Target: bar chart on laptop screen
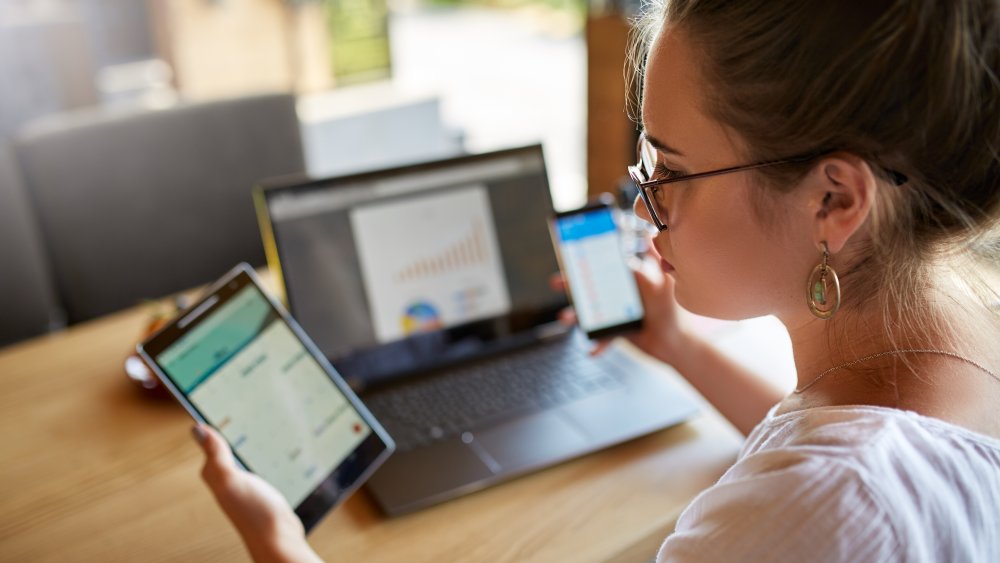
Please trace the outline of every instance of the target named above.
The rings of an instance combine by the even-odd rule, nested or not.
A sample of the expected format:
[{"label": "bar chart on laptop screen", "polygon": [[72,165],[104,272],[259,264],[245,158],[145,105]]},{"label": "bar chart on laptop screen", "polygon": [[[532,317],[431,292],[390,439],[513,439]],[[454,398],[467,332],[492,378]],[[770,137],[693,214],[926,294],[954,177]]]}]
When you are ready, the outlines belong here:
[{"label": "bar chart on laptop screen", "polygon": [[367,206],[351,211],[351,222],[365,283],[365,288],[377,339],[381,342],[393,341],[415,333],[428,331],[503,314],[509,311],[510,301],[487,191],[484,186],[475,185],[443,192]]}]

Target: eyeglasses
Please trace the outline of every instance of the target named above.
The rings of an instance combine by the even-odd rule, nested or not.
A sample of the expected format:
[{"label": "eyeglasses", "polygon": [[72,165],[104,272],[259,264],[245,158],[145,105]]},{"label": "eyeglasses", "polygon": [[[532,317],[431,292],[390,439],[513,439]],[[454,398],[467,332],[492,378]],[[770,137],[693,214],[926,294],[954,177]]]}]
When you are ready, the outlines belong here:
[{"label": "eyeglasses", "polygon": [[[659,151],[648,141],[643,133],[639,138],[637,146],[638,160],[637,164],[628,167],[629,174],[639,190],[639,194],[656,228],[661,232],[669,229],[663,191],[658,188],[662,185],[778,165],[809,162],[833,152],[832,150],[815,152],[772,161],[761,162],[684,175],[673,174],[666,177],[653,179],[657,171]],[[661,171],[666,170],[661,165]]]}]

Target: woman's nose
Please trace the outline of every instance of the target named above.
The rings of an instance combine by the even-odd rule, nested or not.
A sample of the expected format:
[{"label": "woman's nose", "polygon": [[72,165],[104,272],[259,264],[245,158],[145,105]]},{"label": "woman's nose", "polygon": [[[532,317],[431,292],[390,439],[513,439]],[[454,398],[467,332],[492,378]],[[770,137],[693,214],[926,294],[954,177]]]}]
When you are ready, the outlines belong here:
[{"label": "woman's nose", "polygon": [[641,195],[637,195],[633,202],[633,211],[636,216],[646,222],[653,224],[653,222],[650,216],[647,208],[645,204],[642,199]]}]

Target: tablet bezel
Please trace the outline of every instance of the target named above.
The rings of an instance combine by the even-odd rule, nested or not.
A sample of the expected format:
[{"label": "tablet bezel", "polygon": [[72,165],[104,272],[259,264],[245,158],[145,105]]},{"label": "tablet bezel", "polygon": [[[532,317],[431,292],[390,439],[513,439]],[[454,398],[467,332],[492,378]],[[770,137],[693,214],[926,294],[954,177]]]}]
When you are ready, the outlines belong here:
[{"label": "tablet bezel", "polygon": [[[264,290],[257,275],[246,263],[238,265],[210,287],[195,303],[179,314],[169,323],[137,346],[136,350],[164,385],[192,417],[199,422],[209,424],[206,418],[156,361],[156,357],[182,337],[207,319],[238,292],[252,285],[284,323],[288,326],[362,419],[373,431],[332,470],[294,510],[308,533],[326,514],[357,490],[391,454],[396,449],[393,440],[300,327],[276,300]],[[234,450],[233,454],[239,466],[251,471],[248,465]]]}]

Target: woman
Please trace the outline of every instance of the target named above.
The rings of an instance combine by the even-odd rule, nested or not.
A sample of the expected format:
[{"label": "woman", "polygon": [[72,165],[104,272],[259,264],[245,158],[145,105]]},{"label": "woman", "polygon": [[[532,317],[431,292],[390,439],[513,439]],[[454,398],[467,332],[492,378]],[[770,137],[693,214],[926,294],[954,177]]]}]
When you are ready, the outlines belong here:
[{"label": "woman", "polygon": [[[637,273],[650,322],[633,340],[647,352],[674,366],[748,437],[736,464],[688,507],[659,553],[660,560],[851,560],[1000,561],[1000,155],[1000,5],[994,0],[937,3],[925,0],[848,1],[676,0],[645,17],[635,52],[643,63],[640,162],[629,171],[642,189],[634,210],[659,230],[653,241],[661,271]],[[204,477],[258,559],[314,558],[291,511],[267,485],[233,467],[223,441],[207,429],[196,429],[207,454]],[[787,397],[729,361],[677,323],[676,304],[703,315],[736,320],[773,313],[785,324],[792,338],[799,385]]]}]

